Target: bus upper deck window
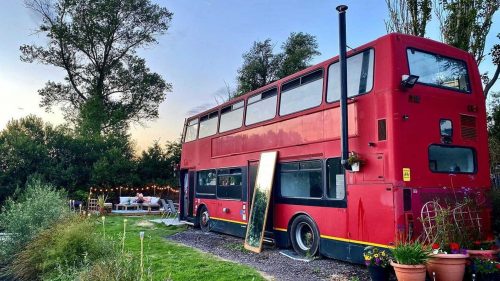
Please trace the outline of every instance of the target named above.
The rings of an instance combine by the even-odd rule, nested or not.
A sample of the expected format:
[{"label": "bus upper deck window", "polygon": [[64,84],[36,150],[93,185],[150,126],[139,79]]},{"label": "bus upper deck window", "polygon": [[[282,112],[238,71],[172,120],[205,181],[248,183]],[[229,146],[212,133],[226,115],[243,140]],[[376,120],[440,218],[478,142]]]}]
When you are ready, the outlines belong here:
[{"label": "bus upper deck window", "polygon": [[221,112],[219,128],[219,132],[224,132],[238,128],[242,126],[243,117],[244,101],[241,101],[234,104],[225,107],[221,109]]},{"label": "bus upper deck window", "polygon": [[187,125],[185,135],[184,142],[187,142],[195,140],[197,138],[198,128],[198,119],[192,119],[194,120],[190,120]]},{"label": "bus upper deck window", "polygon": [[411,74],[419,76],[419,79],[417,83],[460,91],[463,92],[470,93],[470,87],[467,66],[464,61],[460,60],[409,48],[407,50],[407,54],[410,73]]},{"label": "bus upper deck window", "polygon": [[[348,72],[347,76],[348,84],[348,97],[352,97],[366,93],[372,90],[373,85],[374,49],[369,49],[351,56],[347,58],[347,64]],[[340,74],[339,63],[336,62],[329,66],[328,76],[327,97],[327,102],[334,102],[340,100],[340,84],[339,80]]]},{"label": "bus upper deck window", "polygon": [[199,138],[202,138],[207,136],[214,135],[217,131],[218,117],[218,113],[219,112],[215,111],[213,112],[208,114],[201,117],[200,116],[200,121]]},{"label": "bus upper deck window", "polygon": [[250,125],[271,119],[276,116],[277,94],[277,90],[278,89],[274,88],[261,93],[248,98],[246,113],[245,125]]}]

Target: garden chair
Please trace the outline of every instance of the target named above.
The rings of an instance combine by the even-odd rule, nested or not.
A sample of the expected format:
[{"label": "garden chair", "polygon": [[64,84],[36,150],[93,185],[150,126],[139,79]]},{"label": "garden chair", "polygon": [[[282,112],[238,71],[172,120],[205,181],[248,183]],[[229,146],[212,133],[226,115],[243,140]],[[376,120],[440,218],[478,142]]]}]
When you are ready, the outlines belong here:
[{"label": "garden chair", "polygon": [[158,200],[161,204],[163,208],[162,215],[162,220],[163,218],[167,219],[174,218],[176,217],[178,213],[172,201],[173,200],[168,200],[167,199],[168,203],[163,199]]}]

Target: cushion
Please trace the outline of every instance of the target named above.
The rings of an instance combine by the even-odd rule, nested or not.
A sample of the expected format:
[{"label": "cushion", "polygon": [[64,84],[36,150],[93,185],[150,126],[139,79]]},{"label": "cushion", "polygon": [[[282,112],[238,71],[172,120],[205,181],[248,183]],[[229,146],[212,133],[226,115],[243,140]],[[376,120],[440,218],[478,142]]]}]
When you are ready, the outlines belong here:
[{"label": "cushion", "polygon": [[158,204],[159,198],[157,197],[151,197],[151,199],[150,203],[153,204]]},{"label": "cushion", "polygon": [[129,200],[129,197],[120,197],[120,202],[118,203],[123,204],[127,204]]},{"label": "cushion", "polygon": [[150,203],[151,201],[151,197],[144,197],[144,203]]}]

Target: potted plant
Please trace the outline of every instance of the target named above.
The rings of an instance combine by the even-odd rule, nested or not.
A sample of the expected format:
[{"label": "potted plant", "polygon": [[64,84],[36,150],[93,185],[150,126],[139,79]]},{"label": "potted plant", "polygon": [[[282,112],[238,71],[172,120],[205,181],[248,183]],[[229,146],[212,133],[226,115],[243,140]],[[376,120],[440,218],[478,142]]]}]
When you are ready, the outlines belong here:
[{"label": "potted plant", "polygon": [[[427,263],[427,272],[437,281],[459,281],[463,280],[468,256],[466,251],[462,245],[469,239],[466,238],[467,234],[458,226],[462,225],[457,221],[455,214],[457,209],[464,207],[463,202],[458,201],[445,203],[443,208],[437,199],[428,203],[432,206],[433,217],[433,231],[426,230],[428,241],[434,242],[432,245],[432,252]],[[424,225],[430,226],[429,217],[426,218],[422,217]]]},{"label": "potted plant", "polygon": [[491,281],[500,280],[500,263],[492,259],[478,258],[472,258],[471,268],[474,275],[475,273],[475,281]]},{"label": "potted plant", "polygon": [[453,241],[444,247],[435,242],[432,246],[433,251],[427,263],[427,270],[430,276],[433,276],[436,281],[459,281],[463,280],[468,256],[465,249],[461,249],[459,244]]},{"label": "potted plant", "polygon": [[99,210],[100,214],[105,214],[106,212],[105,205],[107,198],[107,196],[103,195],[99,195],[97,198],[97,203],[99,207]]},{"label": "potted plant", "polygon": [[483,241],[477,240],[472,243],[470,247],[468,247],[467,252],[470,258],[482,258],[480,257],[486,258],[491,257],[498,254],[500,250],[496,245],[494,240],[493,239],[489,239],[485,241]]},{"label": "potted plant", "polygon": [[392,265],[395,271],[397,279],[401,281],[424,281],[426,277],[426,267],[425,265],[429,257],[430,251],[424,244],[418,241],[412,242],[400,242],[391,250],[392,252],[393,259],[390,264]]},{"label": "potted plant", "polygon": [[354,151],[353,151],[349,153],[349,156],[347,160],[349,165],[350,165],[353,172],[358,172],[360,169],[360,165],[362,164],[362,160],[359,155],[359,154]]},{"label": "potted plant", "polygon": [[370,276],[372,281],[384,281],[388,280],[389,276],[389,268],[388,266],[390,262],[390,256],[388,252],[372,246],[369,246],[364,249],[364,256],[365,264],[367,265]]}]

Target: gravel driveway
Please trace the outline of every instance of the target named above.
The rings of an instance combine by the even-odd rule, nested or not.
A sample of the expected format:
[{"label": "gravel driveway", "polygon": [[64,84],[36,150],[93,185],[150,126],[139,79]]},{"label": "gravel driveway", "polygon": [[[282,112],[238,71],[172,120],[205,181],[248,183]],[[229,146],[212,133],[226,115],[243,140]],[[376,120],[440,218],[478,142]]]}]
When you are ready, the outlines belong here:
[{"label": "gravel driveway", "polygon": [[263,275],[272,280],[295,280],[299,281],[322,280],[340,281],[363,280],[370,280],[365,266],[357,265],[325,258],[315,260],[308,262],[294,260],[279,253],[281,249],[276,249],[267,247],[259,254],[247,251],[243,247],[243,239],[227,235],[210,232],[211,233],[204,233],[197,229],[191,228],[183,232],[168,237],[166,238],[201,250],[215,255],[227,260],[233,261],[250,266],[264,273]]}]

